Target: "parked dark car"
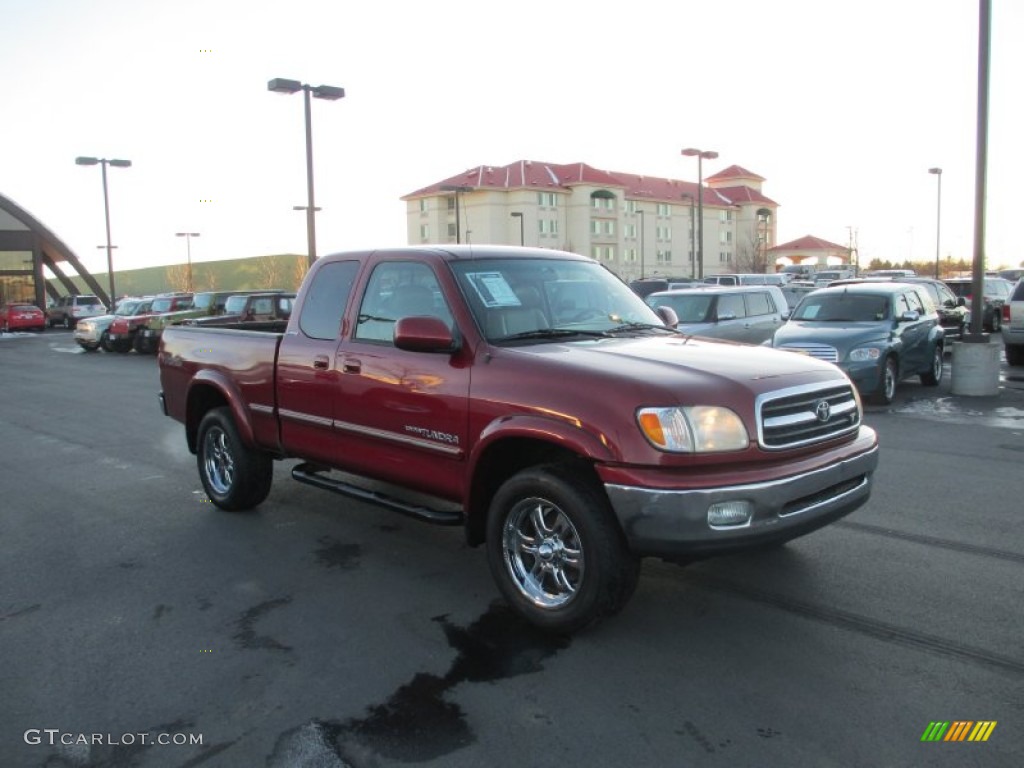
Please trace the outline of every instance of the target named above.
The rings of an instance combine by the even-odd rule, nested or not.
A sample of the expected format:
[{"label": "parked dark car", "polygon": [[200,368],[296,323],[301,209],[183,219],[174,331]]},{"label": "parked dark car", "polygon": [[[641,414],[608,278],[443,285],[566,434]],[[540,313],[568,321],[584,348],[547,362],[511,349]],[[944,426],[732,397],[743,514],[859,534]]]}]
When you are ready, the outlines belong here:
[{"label": "parked dark car", "polygon": [[655,277],[653,278],[645,278],[633,280],[629,283],[629,287],[641,298],[645,298],[652,293],[659,291],[664,291],[672,289],[680,286],[677,284],[700,284],[700,281],[693,278],[683,277]]},{"label": "parked dark car", "polygon": [[[986,276],[983,279],[983,299],[982,322],[983,330],[993,332],[999,332],[1001,324],[1002,308],[1009,295],[1012,284],[1002,278]],[[964,298],[968,309],[974,311],[972,304],[973,278],[950,278],[943,280],[956,296]]]},{"label": "parked dark car", "polygon": [[1024,365],[1024,279],[1020,279],[1016,284],[1008,300],[1003,306],[1002,311],[1001,333],[1008,365],[1019,366]]},{"label": "parked dark car", "polygon": [[925,288],[904,283],[866,281],[820,289],[806,296],[795,309],[786,324],[776,332],[771,343],[774,347],[802,353],[837,364],[853,381],[864,396],[876,405],[892,403],[898,381],[918,374],[925,386],[936,386],[941,379],[943,368],[944,335],[935,310],[922,296]]},{"label": "parked dark car", "polygon": [[223,314],[189,320],[185,324],[206,327],[228,327],[249,330],[283,331],[291,314],[293,304],[296,294],[292,292],[260,292],[247,295],[229,296],[226,301]]},{"label": "parked dark car", "polygon": [[947,341],[962,339],[965,332],[968,328],[970,316],[965,297],[957,296],[946,283],[938,279],[923,277],[903,277],[896,279],[900,282],[922,286],[927,292],[927,297],[931,300],[935,307]]}]

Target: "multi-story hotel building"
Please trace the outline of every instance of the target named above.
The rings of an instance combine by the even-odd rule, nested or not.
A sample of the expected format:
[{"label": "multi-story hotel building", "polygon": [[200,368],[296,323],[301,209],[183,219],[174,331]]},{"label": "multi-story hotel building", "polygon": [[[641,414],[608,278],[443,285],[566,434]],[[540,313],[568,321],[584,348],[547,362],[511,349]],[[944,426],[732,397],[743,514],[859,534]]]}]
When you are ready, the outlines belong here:
[{"label": "multi-story hotel building", "polygon": [[[764,177],[734,165],[704,179],[703,201],[698,200],[698,183],[678,180],[599,170],[583,163],[555,164],[523,160],[503,167],[481,166],[435,183],[404,196],[407,207],[407,236],[409,244],[476,243],[523,245],[565,250],[594,257],[627,281],[644,276],[665,275],[688,277],[721,273],[774,271],[774,260],[767,251],[775,242],[777,204],[760,192]],[[703,265],[699,258],[697,216],[703,208]]]}]

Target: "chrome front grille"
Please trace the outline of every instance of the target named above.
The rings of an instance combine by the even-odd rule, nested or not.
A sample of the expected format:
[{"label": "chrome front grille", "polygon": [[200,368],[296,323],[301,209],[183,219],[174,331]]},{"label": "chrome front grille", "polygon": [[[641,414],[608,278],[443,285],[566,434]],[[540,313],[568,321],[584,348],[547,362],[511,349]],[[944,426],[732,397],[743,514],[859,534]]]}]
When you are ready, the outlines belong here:
[{"label": "chrome front grille", "polygon": [[758,424],[758,441],[761,447],[770,450],[788,449],[826,441],[856,431],[861,424],[861,411],[850,381],[842,380],[802,386],[766,393],[758,397],[755,405]]},{"label": "chrome front grille", "polygon": [[801,344],[790,344],[780,345],[777,349],[802,353],[825,361],[834,363],[838,362],[838,355],[837,350],[834,346],[818,343],[805,343]]}]

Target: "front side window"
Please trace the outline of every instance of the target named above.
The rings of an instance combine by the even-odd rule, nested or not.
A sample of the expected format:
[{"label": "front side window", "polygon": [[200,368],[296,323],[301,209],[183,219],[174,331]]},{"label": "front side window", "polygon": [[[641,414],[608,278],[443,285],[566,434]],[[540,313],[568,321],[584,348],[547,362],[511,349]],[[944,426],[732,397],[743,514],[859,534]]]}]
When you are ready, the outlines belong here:
[{"label": "front side window", "polygon": [[768,293],[766,292],[753,292],[745,295],[748,316],[768,315],[773,313],[774,308]]},{"label": "front side window", "polygon": [[718,297],[717,316],[720,320],[741,318],[746,316],[746,311],[742,294],[723,294]]},{"label": "front side window", "polygon": [[388,261],[378,265],[371,276],[361,303],[353,338],[360,340],[392,344],[395,324],[402,317],[419,316],[431,316],[441,318],[451,330],[452,316],[433,271],[426,265],[418,262]]}]

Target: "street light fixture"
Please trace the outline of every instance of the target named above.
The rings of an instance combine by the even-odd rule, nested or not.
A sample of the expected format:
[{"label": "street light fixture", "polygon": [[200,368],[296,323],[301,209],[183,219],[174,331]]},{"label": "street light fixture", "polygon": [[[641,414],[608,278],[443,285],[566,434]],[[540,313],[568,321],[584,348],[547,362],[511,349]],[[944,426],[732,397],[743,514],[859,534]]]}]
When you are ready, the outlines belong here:
[{"label": "street light fixture", "polygon": [[702,164],[703,159],[715,159],[719,154],[715,151],[709,151],[692,148],[686,148],[681,151],[681,155],[691,157],[695,155],[698,159],[698,253],[698,278],[703,280],[704,272],[704,258],[703,253],[704,249],[703,226],[703,187]]},{"label": "street light fixture", "polygon": [[127,168],[132,166],[131,160],[111,159],[82,156],[75,158],[75,163],[82,166],[101,165],[105,215],[106,243],[108,274],[109,280],[110,304],[112,308],[116,300],[114,273],[112,263],[112,251],[110,227],[109,202],[107,179],[107,165],[120,168]]},{"label": "street light fixture", "polygon": [[940,264],[940,234],[941,212],[941,189],[942,169],[938,167],[933,167],[928,170],[929,173],[937,176],[937,203],[936,226],[936,250],[935,279],[939,280]]},{"label": "street light fixture", "polygon": [[312,146],[311,107],[310,97],[333,101],[345,97],[345,88],[326,85],[311,86],[292,79],[276,78],[268,81],[268,90],[277,93],[292,94],[302,90],[304,95],[307,189],[308,204],[306,208],[307,220],[308,262],[311,267],[316,259],[315,214],[317,210],[314,199],[313,154]]},{"label": "street light fixture", "polygon": [[524,214],[521,212],[511,212],[510,216],[519,219],[520,237],[520,245],[523,246],[525,245],[524,225]]},{"label": "street light fixture", "polygon": [[456,244],[461,243],[460,201],[460,193],[464,193],[473,190],[473,187],[465,185],[456,185],[447,184],[439,186],[441,191],[450,191],[455,193],[456,230]]},{"label": "street light fixture", "polygon": [[187,245],[187,289],[189,293],[193,292],[193,275],[191,258],[190,245],[191,238],[200,236],[200,233],[192,232],[178,232],[175,237],[185,237]]}]

